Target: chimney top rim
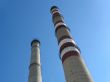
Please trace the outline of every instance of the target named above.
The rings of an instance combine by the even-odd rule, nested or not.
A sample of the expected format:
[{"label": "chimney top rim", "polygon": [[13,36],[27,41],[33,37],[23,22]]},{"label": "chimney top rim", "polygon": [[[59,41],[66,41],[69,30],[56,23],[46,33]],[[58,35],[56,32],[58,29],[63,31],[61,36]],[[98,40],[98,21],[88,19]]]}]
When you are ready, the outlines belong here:
[{"label": "chimney top rim", "polygon": [[54,8],[58,9],[60,9],[56,6],[52,6],[50,10],[51,12]]},{"label": "chimney top rim", "polygon": [[33,39],[31,43],[31,47],[34,42],[41,44],[39,43],[41,42],[37,39]]}]

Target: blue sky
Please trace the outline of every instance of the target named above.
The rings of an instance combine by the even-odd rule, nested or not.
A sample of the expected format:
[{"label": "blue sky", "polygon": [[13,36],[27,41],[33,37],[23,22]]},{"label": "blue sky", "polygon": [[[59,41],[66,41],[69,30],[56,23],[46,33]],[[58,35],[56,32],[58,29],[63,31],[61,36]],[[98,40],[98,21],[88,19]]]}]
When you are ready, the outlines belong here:
[{"label": "blue sky", "polygon": [[41,42],[41,56],[42,70],[42,74],[43,82],[65,82],[65,80],[61,61],[58,55],[59,55],[57,41],[55,36],[54,29],[50,12],[50,8],[53,4],[59,7],[61,12],[65,19],[66,24],[68,25],[71,31],[71,33],[81,50],[81,55],[85,61],[90,71],[95,82],[110,82],[110,4],[109,6],[110,2],[109,0],[0,0],[0,82],[28,82],[29,63],[30,61],[31,52],[31,48],[30,44],[33,39],[36,38],[40,40]]}]

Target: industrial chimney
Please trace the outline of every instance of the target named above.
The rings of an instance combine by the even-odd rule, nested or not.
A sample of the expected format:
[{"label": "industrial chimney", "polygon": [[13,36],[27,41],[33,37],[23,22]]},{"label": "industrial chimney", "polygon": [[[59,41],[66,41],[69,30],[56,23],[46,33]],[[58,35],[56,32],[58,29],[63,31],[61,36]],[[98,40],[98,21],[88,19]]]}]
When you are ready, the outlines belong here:
[{"label": "industrial chimney", "polygon": [[93,82],[93,81],[84,62],[80,55],[80,53],[81,55],[80,50],[73,39],[70,33],[70,29],[68,27],[64,22],[64,18],[63,17],[59,11],[58,7],[54,6],[52,6],[51,10],[53,22],[55,27],[55,32],[58,42],[59,47],[60,49],[59,51],[61,60],[63,65],[65,76],[66,82]]},{"label": "industrial chimney", "polygon": [[40,42],[36,39],[32,41],[31,44],[31,59],[29,69],[29,75],[28,82],[42,82],[41,68],[40,57]]}]

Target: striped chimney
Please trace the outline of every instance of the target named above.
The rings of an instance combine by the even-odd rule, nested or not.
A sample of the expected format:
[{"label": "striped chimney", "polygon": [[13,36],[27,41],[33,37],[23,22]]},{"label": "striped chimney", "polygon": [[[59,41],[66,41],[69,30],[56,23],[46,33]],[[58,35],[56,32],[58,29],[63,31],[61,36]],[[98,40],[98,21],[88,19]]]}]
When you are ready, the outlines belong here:
[{"label": "striped chimney", "polygon": [[70,33],[70,29],[68,27],[64,22],[64,18],[63,17],[59,11],[58,7],[54,6],[52,6],[51,9],[52,17],[55,28],[55,32],[58,42],[59,47],[60,49],[59,51],[61,60],[63,65],[65,76],[66,82],[93,82],[93,81],[85,64],[83,60],[80,55],[80,53],[81,55],[80,50],[73,39]]},{"label": "striped chimney", "polygon": [[39,41],[35,39],[35,41],[34,39],[31,43],[31,59],[29,69],[29,75],[28,82],[42,82],[41,68],[40,57],[40,42]]}]

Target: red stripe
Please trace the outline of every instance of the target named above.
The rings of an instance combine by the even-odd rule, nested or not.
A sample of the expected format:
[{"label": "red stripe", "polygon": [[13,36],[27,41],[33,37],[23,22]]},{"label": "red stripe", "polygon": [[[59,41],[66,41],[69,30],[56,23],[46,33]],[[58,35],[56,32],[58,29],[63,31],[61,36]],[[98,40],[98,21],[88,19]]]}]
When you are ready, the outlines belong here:
[{"label": "red stripe", "polygon": [[55,33],[57,33],[57,31],[61,28],[66,28],[68,30],[70,29],[68,27],[64,25],[61,25],[59,26],[55,29]]},{"label": "red stripe", "polygon": [[80,56],[80,54],[76,51],[70,51],[66,53],[65,53],[62,58],[62,63],[68,58],[72,56]]},{"label": "red stripe", "polygon": [[52,16],[52,20],[53,19],[58,16],[59,16],[59,17],[64,19],[64,18],[61,14],[57,12],[58,13],[54,13]]},{"label": "red stripe", "polygon": [[58,16],[61,16],[60,13],[56,12],[58,13],[55,13],[51,16],[53,16],[53,19]]},{"label": "red stripe", "polygon": [[71,46],[75,47],[76,45],[71,42],[67,42],[63,44],[60,48],[60,54],[64,48]]},{"label": "red stripe", "polygon": [[57,21],[54,25],[55,27],[56,24],[61,22],[64,23],[64,21],[62,20]]},{"label": "red stripe", "polygon": [[52,11],[53,14],[56,10],[57,11],[60,12],[57,10],[58,9]]},{"label": "red stripe", "polygon": [[72,37],[68,35],[66,35],[62,36],[58,41],[58,45],[62,40],[67,38],[72,39]]}]

